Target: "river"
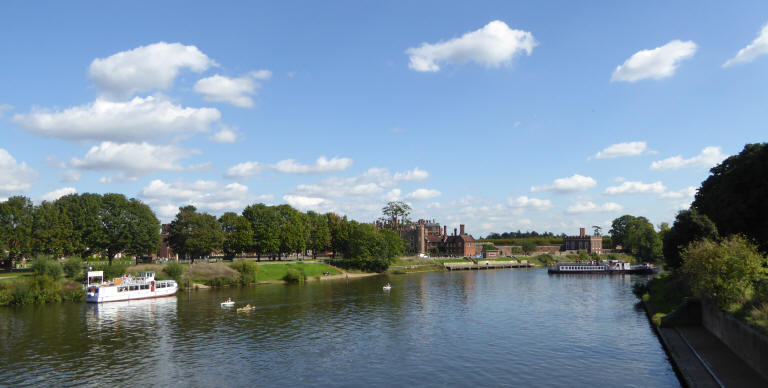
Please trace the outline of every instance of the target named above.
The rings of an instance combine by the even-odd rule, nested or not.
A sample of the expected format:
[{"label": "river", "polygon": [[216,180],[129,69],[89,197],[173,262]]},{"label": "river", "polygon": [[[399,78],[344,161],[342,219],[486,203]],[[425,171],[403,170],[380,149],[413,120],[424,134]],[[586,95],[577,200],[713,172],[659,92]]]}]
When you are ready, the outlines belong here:
[{"label": "river", "polygon": [[[298,285],[263,285],[254,287],[180,292],[176,297],[97,305],[72,303],[0,308],[0,385],[43,386],[85,385],[90,386],[349,386],[592,386],[661,387],[681,385],[630,288],[642,277],[626,275],[548,275],[545,269],[425,273],[315,282]],[[228,297],[257,307],[250,313],[241,313],[218,305]],[[380,286],[391,281],[393,289],[385,293]]]}]

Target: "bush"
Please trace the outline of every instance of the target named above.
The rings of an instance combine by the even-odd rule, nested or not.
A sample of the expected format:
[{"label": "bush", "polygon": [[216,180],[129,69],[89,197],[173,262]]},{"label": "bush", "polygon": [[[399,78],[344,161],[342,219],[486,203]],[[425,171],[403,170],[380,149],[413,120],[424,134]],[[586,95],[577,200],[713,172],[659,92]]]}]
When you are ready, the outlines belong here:
[{"label": "bush", "polygon": [[36,276],[41,276],[45,275],[49,276],[54,280],[58,279],[62,276],[63,272],[61,264],[56,260],[49,257],[39,256],[33,260],[31,266]]},{"label": "bush", "polygon": [[732,236],[718,243],[707,240],[693,243],[682,253],[683,261],[682,270],[695,295],[704,298],[710,298],[715,299],[721,308],[726,308],[735,303],[743,302],[746,295],[751,294],[753,284],[762,274],[762,266],[765,262],[765,258],[758,253],[757,247],[740,236]]},{"label": "bush", "polygon": [[182,265],[176,261],[172,261],[164,266],[163,271],[170,277],[180,283],[181,276],[184,270]]},{"label": "bush", "polygon": [[66,260],[63,266],[63,270],[66,276],[71,279],[77,279],[81,275],[83,271],[83,267],[82,260],[76,257],[71,257]]},{"label": "bush", "polygon": [[236,261],[229,265],[234,269],[240,273],[240,285],[247,285],[256,282],[256,274],[259,268],[255,262],[248,260],[239,260],[241,261]]},{"label": "bush", "polygon": [[301,271],[297,269],[293,268],[289,268],[283,278],[284,281],[291,283],[303,283],[306,279],[306,275]]}]

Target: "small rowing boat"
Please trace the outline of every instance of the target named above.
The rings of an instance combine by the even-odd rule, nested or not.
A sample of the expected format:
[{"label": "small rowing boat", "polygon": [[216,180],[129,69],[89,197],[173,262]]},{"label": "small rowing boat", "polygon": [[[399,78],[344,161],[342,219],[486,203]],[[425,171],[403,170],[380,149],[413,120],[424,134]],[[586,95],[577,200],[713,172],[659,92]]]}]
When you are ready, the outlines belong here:
[{"label": "small rowing boat", "polygon": [[230,300],[225,301],[220,303],[221,307],[231,307],[235,305],[235,302],[230,299]]},{"label": "small rowing boat", "polygon": [[237,312],[249,312],[255,308],[250,305],[249,304],[245,306],[237,309]]},{"label": "small rowing boat", "polygon": [[383,290],[387,291],[391,290],[392,287],[389,283],[383,286]]}]

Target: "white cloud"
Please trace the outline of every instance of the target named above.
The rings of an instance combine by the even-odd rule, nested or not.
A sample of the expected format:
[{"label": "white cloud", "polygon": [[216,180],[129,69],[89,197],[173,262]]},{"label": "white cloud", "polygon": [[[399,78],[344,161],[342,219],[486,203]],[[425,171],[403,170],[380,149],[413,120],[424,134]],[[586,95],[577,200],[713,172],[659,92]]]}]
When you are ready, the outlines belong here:
[{"label": "white cloud", "polygon": [[727,157],[722,152],[721,147],[710,146],[703,149],[699,155],[686,159],[679,155],[653,162],[650,167],[653,170],[664,170],[686,168],[698,168],[696,167],[710,168],[723,161]]},{"label": "white cloud", "polygon": [[406,199],[416,201],[420,201],[435,198],[442,194],[439,190],[429,189],[420,188],[410,193],[405,196]]},{"label": "white cloud", "polygon": [[[310,197],[337,198],[355,196],[363,196],[382,193],[388,190],[395,188],[398,182],[394,177],[387,169],[379,168],[371,168],[363,174],[359,176],[342,178],[343,177],[331,177],[314,184],[300,184],[293,190],[292,194],[301,195]],[[406,173],[397,173],[393,175],[401,175]]]},{"label": "white cloud", "polygon": [[637,141],[639,142],[627,142],[614,144],[604,149],[589,159],[601,159],[634,156],[643,154],[647,148],[646,142]]},{"label": "white cloud", "polygon": [[382,196],[382,200],[383,199],[387,201],[395,201],[400,199],[402,194],[402,193],[401,189],[396,188],[391,190],[387,193]]},{"label": "white cloud", "polygon": [[231,179],[245,179],[249,178],[258,174],[262,171],[268,167],[263,163],[252,161],[248,162],[240,163],[236,165],[229,168],[226,172],[224,176]]},{"label": "white cloud", "polygon": [[418,47],[411,47],[406,50],[410,60],[409,68],[422,72],[435,72],[440,70],[438,62],[461,64],[472,61],[488,67],[497,67],[504,64],[509,64],[515,56],[524,53],[530,55],[537,44],[532,34],[526,31],[510,29],[508,25],[502,21],[495,20],[480,29],[466,33],[459,38],[433,44],[423,43]]},{"label": "white cloud", "polygon": [[576,203],[569,207],[566,212],[570,214],[592,213],[601,212],[620,212],[623,208],[622,206],[616,203],[612,202],[608,202],[601,205],[598,205],[590,201],[584,202]]},{"label": "white cloud", "polygon": [[141,190],[140,195],[160,215],[166,219],[171,218],[178,212],[178,207],[190,204],[196,207],[199,211],[211,213],[217,215],[229,211],[240,212],[247,206],[253,203],[270,201],[275,198],[270,195],[256,196],[250,193],[247,186],[237,183],[232,183],[224,185],[220,182],[200,180],[192,182],[187,182],[180,180],[168,183],[158,179],[152,181]]},{"label": "white cloud", "polygon": [[238,136],[234,129],[227,127],[223,127],[217,132],[212,136],[209,139],[215,142],[220,143],[232,143],[237,142]]},{"label": "white cloud", "polygon": [[106,171],[117,171],[121,174],[114,178],[105,178],[101,181],[107,183],[117,180],[134,180],[139,176],[145,175],[157,171],[177,171],[185,169],[176,162],[199,152],[192,150],[187,150],[174,146],[157,146],[145,143],[129,143],[121,144],[110,142],[103,142],[99,145],[94,146],[88,151],[83,159],[73,158],[71,163],[74,167],[87,170]]},{"label": "white cloud", "polygon": [[313,197],[309,197],[297,195],[293,195],[286,194],[282,198],[290,205],[296,208],[304,210],[307,209],[313,209],[326,201],[324,198]]},{"label": "white cloud", "polygon": [[662,194],[667,188],[659,181],[652,183],[645,183],[638,181],[623,181],[621,185],[607,187],[604,193],[608,195],[638,194]]},{"label": "white cloud", "polygon": [[117,53],[106,58],[100,58],[94,59],[89,68],[88,73],[98,87],[110,95],[123,98],[128,97],[137,92],[144,92],[156,89],[167,89],[171,87],[180,70],[186,68],[196,72],[201,72],[217,64],[194,46],[186,46],[179,43],[172,43],[160,42]]},{"label": "white cloud", "polygon": [[644,79],[660,79],[672,76],[679,65],[681,61],[693,57],[697,49],[697,45],[692,41],[686,41],[674,40],[664,45],[651,50],[642,50],[634,54],[621,65],[617,66],[611,78],[611,81],[620,81],[635,82]]},{"label": "white cloud", "polygon": [[34,109],[28,114],[15,114],[12,120],[29,131],[42,135],[72,140],[115,141],[119,142],[140,141],[176,133],[191,133],[207,131],[211,123],[220,119],[221,115],[217,109],[181,107],[162,97],[149,96],[145,98],[136,97],[129,101],[114,102],[99,98],[90,104],[71,107],[61,111],[51,111],[44,109]]},{"label": "white cloud", "polygon": [[746,63],[753,61],[757,57],[768,53],[768,24],[762,28],[762,29],[757,37],[748,45],[740,50],[735,56],[724,63],[722,67],[728,67],[735,64]]},{"label": "white cloud", "polygon": [[306,165],[298,163],[292,159],[287,159],[276,163],[271,167],[276,171],[284,173],[305,174],[314,174],[332,172],[342,171],[350,167],[353,163],[352,159],[334,157],[329,160],[326,157],[322,156],[316,160],[314,165]]},{"label": "white cloud", "polygon": [[14,108],[12,105],[6,104],[0,104],[0,118],[2,118],[4,113],[4,112],[12,110]]},{"label": "white cloud", "polygon": [[272,73],[267,70],[261,70],[252,72],[237,78],[230,78],[217,74],[213,76],[201,79],[195,84],[194,89],[198,93],[203,94],[206,101],[222,102],[226,102],[238,107],[247,108],[253,107],[254,103],[251,97],[260,85],[257,80],[270,78]]},{"label": "white cloud", "polygon": [[508,205],[515,208],[519,208],[541,210],[546,210],[551,208],[552,204],[550,200],[539,199],[535,198],[530,198],[526,196],[521,196],[517,198],[508,198],[507,201]]},{"label": "white cloud", "polygon": [[403,172],[399,172],[394,174],[394,179],[400,181],[398,180],[409,181],[420,181],[425,179],[429,177],[429,173],[425,170],[421,170],[417,167],[412,170],[410,170]]},{"label": "white cloud", "polygon": [[225,178],[236,179],[247,179],[252,177],[265,170],[271,170],[283,173],[300,174],[317,174],[341,171],[347,169],[353,164],[353,160],[349,158],[334,157],[327,159],[324,155],[317,159],[313,165],[308,165],[299,163],[292,159],[283,160],[273,164],[267,164],[255,161],[243,162],[229,168],[225,174]]},{"label": "white cloud", "polygon": [[531,186],[531,192],[548,191],[553,191],[559,193],[571,193],[583,191],[595,186],[597,183],[593,178],[582,176],[578,174],[574,174],[573,176],[564,178],[559,178],[554,181],[552,185],[538,186]]},{"label": "white cloud", "polygon": [[59,177],[59,181],[62,182],[76,182],[80,180],[82,176],[81,172],[77,170],[68,170],[58,175],[60,176]]},{"label": "white cloud", "polygon": [[41,200],[46,201],[54,201],[58,199],[63,196],[77,193],[76,189],[72,187],[66,187],[44,194],[41,198]]},{"label": "white cloud", "polygon": [[671,191],[663,193],[659,196],[662,198],[669,199],[688,199],[692,201],[698,189],[692,185],[688,187],[677,191]]},{"label": "white cloud", "polygon": [[33,182],[38,176],[37,172],[28,166],[25,162],[17,163],[16,159],[8,152],[4,149],[0,148],[0,194],[17,195],[25,192],[31,188]]}]

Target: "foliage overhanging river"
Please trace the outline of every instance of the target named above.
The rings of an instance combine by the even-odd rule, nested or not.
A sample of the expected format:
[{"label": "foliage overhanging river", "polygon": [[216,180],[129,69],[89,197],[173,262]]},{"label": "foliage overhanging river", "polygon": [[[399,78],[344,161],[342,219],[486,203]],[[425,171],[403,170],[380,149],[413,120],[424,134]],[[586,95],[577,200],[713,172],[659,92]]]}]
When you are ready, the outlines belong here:
[{"label": "foliage overhanging river", "polygon": [[[680,386],[671,365],[631,291],[633,283],[644,279],[627,275],[550,276],[542,269],[396,275],[307,283],[303,285],[266,285],[254,287],[181,292],[174,298],[92,305],[70,303],[0,308],[0,381],[9,385],[166,386],[447,386]],[[219,302],[230,296],[241,304],[250,303],[257,308],[247,314],[219,307]],[[391,281],[393,289],[386,293],[381,286]]]}]

